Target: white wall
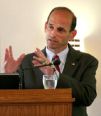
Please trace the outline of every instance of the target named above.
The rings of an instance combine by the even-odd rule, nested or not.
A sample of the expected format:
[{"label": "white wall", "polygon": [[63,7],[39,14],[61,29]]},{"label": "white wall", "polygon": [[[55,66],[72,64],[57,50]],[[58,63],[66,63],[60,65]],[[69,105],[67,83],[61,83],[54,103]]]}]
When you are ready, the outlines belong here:
[{"label": "white wall", "polygon": [[88,108],[88,112],[89,116],[99,116],[101,115],[100,111],[101,103],[101,77],[100,79],[101,73],[100,69],[101,67],[101,52],[100,54],[101,44],[100,46],[101,41],[100,36],[101,38],[101,15],[100,10],[101,0],[89,0],[85,1],[81,0],[0,0],[0,72],[4,71],[3,70],[3,64],[4,54],[5,48],[12,44],[15,58],[24,52],[26,54],[34,51],[36,47],[42,48],[46,45],[45,44],[44,24],[48,15],[48,14],[53,7],[58,6],[66,6],[73,10],[76,15],[78,19],[78,23],[77,27],[78,33],[77,38],[80,38],[81,42],[81,50],[89,53],[93,55],[98,58],[99,62],[99,68],[98,68],[96,76],[97,80],[97,86],[98,96],[92,105]]}]

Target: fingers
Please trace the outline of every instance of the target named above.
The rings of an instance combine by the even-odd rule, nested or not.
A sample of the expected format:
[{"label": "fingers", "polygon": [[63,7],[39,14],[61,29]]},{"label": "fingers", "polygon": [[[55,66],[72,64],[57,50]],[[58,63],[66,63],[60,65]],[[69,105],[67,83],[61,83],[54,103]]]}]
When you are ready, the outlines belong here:
[{"label": "fingers", "polygon": [[5,52],[5,56],[4,61],[6,61],[12,58],[13,59],[12,46],[9,46],[9,48],[6,48]]},{"label": "fingers", "polygon": [[18,58],[17,60],[18,64],[19,65],[20,65],[25,56],[25,54],[21,54]]},{"label": "fingers", "polygon": [[8,49],[6,48],[5,52],[5,56],[4,61],[8,61],[7,60],[9,56]]},{"label": "fingers", "polygon": [[34,66],[46,65],[50,63],[49,59],[46,57],[40,49],[36,48],[35,55],[33,57],[33,61],[31,62],[35,65]]},{"label": "fingers", "polygon": [[35,54],[37,55],[34,57],[34,58],[40,62],[43,62],[49,60],[47,58],[40,49],[36,48]]},{"label": "fingers", "polygon": [[13,58],[12,46],[9,46],[9,56]]},{"label": "fingers", "polygon": [[42,51],[38,48],[37,47],[35,53],[38,57],[42,58],[46,58]]}]

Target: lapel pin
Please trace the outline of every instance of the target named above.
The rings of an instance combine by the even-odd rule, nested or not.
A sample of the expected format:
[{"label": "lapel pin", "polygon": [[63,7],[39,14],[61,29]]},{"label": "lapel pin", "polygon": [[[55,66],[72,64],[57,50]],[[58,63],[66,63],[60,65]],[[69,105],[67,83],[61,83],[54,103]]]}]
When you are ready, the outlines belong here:
[{"label": "lapel pin", "polygon": [[74,63],[73,61],[72,66],[75,66],[75,62]]}]

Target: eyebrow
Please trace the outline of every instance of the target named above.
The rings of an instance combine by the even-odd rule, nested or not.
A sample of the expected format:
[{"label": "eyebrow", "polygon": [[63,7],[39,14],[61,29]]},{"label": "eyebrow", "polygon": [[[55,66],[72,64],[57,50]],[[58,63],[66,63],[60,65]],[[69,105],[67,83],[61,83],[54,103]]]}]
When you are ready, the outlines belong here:
[{"label": "eyebrow", "polygon": [[[59,25],[55,27],[60,28],[62,28],[66,30],[67,30],[67,28],[59,24],[56,25]],[[56,24],[48,23],[49,25],[53,25],[54,26]]]}]

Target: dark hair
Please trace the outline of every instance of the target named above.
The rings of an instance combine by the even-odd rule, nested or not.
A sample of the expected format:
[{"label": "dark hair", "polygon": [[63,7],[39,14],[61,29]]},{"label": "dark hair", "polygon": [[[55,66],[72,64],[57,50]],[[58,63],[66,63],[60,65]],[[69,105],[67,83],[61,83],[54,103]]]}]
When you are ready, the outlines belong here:
[{"label": "dark hair", "polygon": [[76,25],[76,16],[74,14],[69,8],[65,7],[56,7],[53,9],[52,10],[49,14],[48,18],[47,19],[47,23],[49,20],[50,16],[54,11],[59,10],[67,11],[67,12],[71,13],[71,14],[73,18],[72,17],[72,22],[70,31],[73,31],[75,29]]}]

